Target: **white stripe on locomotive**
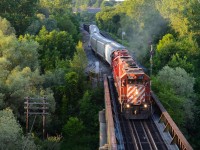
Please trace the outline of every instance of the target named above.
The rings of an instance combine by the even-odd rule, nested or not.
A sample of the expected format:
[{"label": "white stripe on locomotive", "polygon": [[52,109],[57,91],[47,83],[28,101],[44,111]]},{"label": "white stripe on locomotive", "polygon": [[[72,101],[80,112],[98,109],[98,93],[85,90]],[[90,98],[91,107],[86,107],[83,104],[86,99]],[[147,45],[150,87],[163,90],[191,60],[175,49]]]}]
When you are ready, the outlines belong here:
[{"label": "white stripe on locomotive", "polygon": [[142,102],[145,102],[145,86],[141,85],[143,86],[129,86],[127,90],[127,94],[128,102],[139,104]]}]

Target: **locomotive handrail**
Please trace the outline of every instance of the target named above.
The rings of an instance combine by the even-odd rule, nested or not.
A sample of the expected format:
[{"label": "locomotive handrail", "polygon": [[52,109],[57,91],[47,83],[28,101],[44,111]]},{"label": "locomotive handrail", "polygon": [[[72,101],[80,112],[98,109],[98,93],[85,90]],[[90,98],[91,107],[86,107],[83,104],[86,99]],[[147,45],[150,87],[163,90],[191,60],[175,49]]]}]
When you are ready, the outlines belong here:
[{"label": "locomotive handrail", "polygon": [[159,122],[163,122],[165,125],[165,127],[164,132],[168,131],[172,137],[172,139],[171,144],[175,144],[180,148],[178,149],[185,150],[193,150],[193,149],[184,136],[172,119],[166,110],[161,103],[157,97],[153,92],[152,90],[151,93],[153,99],[156,103],[156,104],[160,110],[161,112],[161,114]]}]

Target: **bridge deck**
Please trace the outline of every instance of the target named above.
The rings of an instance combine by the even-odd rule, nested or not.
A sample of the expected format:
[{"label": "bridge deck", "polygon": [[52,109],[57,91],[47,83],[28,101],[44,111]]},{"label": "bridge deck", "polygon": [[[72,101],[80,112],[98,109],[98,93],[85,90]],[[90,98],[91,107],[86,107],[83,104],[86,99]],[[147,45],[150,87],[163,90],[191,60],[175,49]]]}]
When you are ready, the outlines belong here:
[{"label": "bridge deck", "polygon": [[[155,102],[156,108],[157,109],[158,109],[160,113],[159,115],[161,116],[153,117],[157,126],[157,127],[160,132],[164,132],[162,134],[163,140],[169,141],[170,138],[171,140],[170,145],[168,145],[168,149],[174,149],[189,150],[193,150],[193,149],[179,129],[174,122],[163,106],[158,99],[154,93],[152,91],[152,97]],[[111,150],[117,150],[117,144],[115,132],[113,117],[112,110],[111,102],[110,98],[110,94],[108,84],[107,77],[108,76],[104,75],[104,93],[106,113],[105,116],[106,114],[107,133],[107,139],[108,149]],[[164,130],[163,128],[164,125]]]},{"label": "bridge deck", "polygon": [[105,101],[106,115],[107,131],[107,135],[108,135],[107,139],[108,143],[108,149],[111,150],[117,150],[117,146],[115,133],[114,124],[112,111],[110,98],[110,94],[107,80],[107,76],[105,74],[104,77],[104,93]]}]

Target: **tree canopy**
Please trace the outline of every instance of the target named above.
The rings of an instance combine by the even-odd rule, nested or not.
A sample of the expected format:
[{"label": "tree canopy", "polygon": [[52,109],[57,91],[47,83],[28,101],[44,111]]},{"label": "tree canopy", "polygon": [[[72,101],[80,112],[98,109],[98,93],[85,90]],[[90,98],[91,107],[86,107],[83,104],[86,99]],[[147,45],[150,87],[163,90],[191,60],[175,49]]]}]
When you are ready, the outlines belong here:
[{"label": "tree canopy", "polygon": [[8,0],[1,0],[0,11],[0,16],[1,16],[5,18],[11,22],[11,23],[14,27],[16,31],[17,35],[23,34],[29,25],[30,25],[37,10],[37,0],[23,0],[18,1]]},{"label": "tree canopy", "polygon": [[20,150],[26,147],[27,148],[31,150],[33,150],[37,149],[37,147],[34,143],[32,139],[28,137],[26,139],[23,135],[22,129],[20,125],[17,121],[13,114],[11,109],[7,108],[5,109],[0,111],[0,129],[1,127],[0,134],[0,148],[2,149],[6,149],[10,150],[14,148],[17,150]]}]

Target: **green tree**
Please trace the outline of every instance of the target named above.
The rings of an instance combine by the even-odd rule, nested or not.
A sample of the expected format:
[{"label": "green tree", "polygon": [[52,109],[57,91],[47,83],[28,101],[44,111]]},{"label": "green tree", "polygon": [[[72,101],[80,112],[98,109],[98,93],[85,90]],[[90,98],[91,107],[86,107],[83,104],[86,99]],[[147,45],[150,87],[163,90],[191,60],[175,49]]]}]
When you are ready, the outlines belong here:
[{"label": "green tree", "polygon": [[[2,108],[11,107],[14,111],[17,116],[21,119],[23,119],[21,114],[23,109],[24,97],[30,96],[35,97],[39,95],[42,96],[47,96],[49,100],[50,105],[50,112],[53,112],[55,108],[54,99],[51,91],[47,89],[42,88],[42,84],[44,83],[44,77],[40,75],[39,68],[39,63],[37,49],[39,47],[38,43],[34,41],[28,35],[24,37],[21,36],[18,40],[12,33],[9,35],[4,35],[0,28],[0,67],[1,71],[0,76],[0,91]],[[0,26],[2,23],[0,21]],[[8,26],[9,29],[9,23]]]},{"label": "green tree", "polygon": [[175,68],[176,67],[180,67],[184,69],[189,73],[193,73],[194,71],[194,65],[189,62],[188,61],[186,56],[185,56],[182,58],[180,58],[179,54],[176,53],[176,54],[172,56],[171,61],[169,61],[168,65],[171,67]]},{"label": "green tree", "polygon": [[109,32],[117,33],[117,31],[119,27],[116,26],[120,26],[120,18],[117,12],[115,7],[112,8],[108,7],[104,7],[102,11],[97,13],[96,16],[96,20],[99,27],[104,29]]},{"label": "green tree", "polygon": [[69,93],[68,93],[70,98],[74,98],[73,97],[75,94],[77,97],[78,92],[77,94],[78,90],[77,92],[79,84],[78,81],[78,74],[75,72],[70,72],[66,74],[65,78],[67,87],[66,86],[68,92],[69,91]]},{"label": "green tree", "polygon": [[64,31],[59,31],[61,32],[56,31],[48,32],[44,26],[40,31],[38,36],[36,36],[36,40],[41,46],[40,50],[39,51],[39,58],[41,62],[41,68],[44,72],[44,70],[48,70],[55,69],[57,61],[64,60],[67,58],[68,58],[72,57],[74,52],[75,46],[74,42],[72,38],[68,33]]},{"label": "green tree", "polygon": [[85,52],[83,48],[82,42],[79,41],[78,45],[76,47],[76,51],[74,55],[72,60],[70,61],[70,65],[73,70],[78,72],[79,74],[82,73],[83,73],[87,66],[88,60],[87,62],[87,58]]},{"label": "green tree", "polygon": [[47,150],[51,149],[56,150],[60,150],[61,142],[61,140],[62,136],[60,135],[56,135],[58,136],[48,136],[47,139],[42,142],[41,150],[42,149],[49,149]]},{"label": "green tree", "polygon": [[97,120],[98,116],[98,106],[95,105],[95,103],[93,103],[92,98],[92,94],[88,91],[86,91],[83,96],[83,97],[80,101],[80,116],[82,119],[84,123],[87,128],[88,129],[90,129],[86,132],[90,133],[90,131],[94,131],[98,128],[95,126],[94,127],[95,122],[99,121]]},{"label": "green tree", "polygon": [[167,66],[165,66],[160,72],[159,70],[158,76],[157,76],[160,81],[164,84],[170,83],[175,91],[177,95],[186,96],[184,97],[189,97],[193,94],[194,94],[193,88],[195,80],[194,81],[194,77],[192,77],[183,69],[179,67],[178,67],[174,69]]},{"label": "green tree", "polygon": [[200,4],[198,0],[193,0],[189,2],[191,10],[190,8],[188,11],[188,20],[190,24],[189,25],[189,31],[193,33],[195,38],[198,43],[199,46],[200,44],[200,31],[199,33],[200,29],[199,19],[200,9]]},{"label": "green tree", "polygon": [[36,19],[33,21],[32,22],[28,27],[26,30],[26,34],[37,35],[44,25],[46,29],[49,33],[50,32],[54,30],[59,30],[59,28],[57,26],[57,22],[52,16],[50,17],[45,17],[45,15],[43,14],[39,14],[41,13],[37,14],[37,19]]},{"label": "green tree", "polygon": [[7,108],[8,109],[1,110],[0,113],[0,129],[1,127],[0,134],[0,147],[1,149],[5,149],[12,150],[14,147],[16,150],[20,150],[24,148],[25,147],[31,150],[35,150],[37,148],[30,136],[27,140],[23,135],[22,129],[21,127],[15,118],[13,113],[11,109]]},{"label": "green tree", "polygon": [[156,8],[154,0],[136,0],[134,1],[124,1],[121,5],[117,5],[114,7],[108,8],[110,7],[105,7],[101,12],[97,13],[96,18],[99,27],[112,33],[117,34],[118,38],[122,39],[122,34],[124,31],[127,35],[123,37],[123,41],[121,39],[121,42],[126,43],[124,41],[128,41],[128,45],[125,46],[129,47],[130,51],[134,50],[135,56],[140,58],[140,60],[143,60],[145,55],[147,54],[148,46],[149,48],[149,43],[152,42],[157,41],[159,36],[161,36],[166,32],[167,28],[166,22],[162,17]]},{"label": "green tree", "polygon": [[77,150],[88,149],[86,148],[85,147],[83,141],[82,143],[83,139],[84,128],[83,122],[76,117],[70,117],[66,124],[64,125],[63,130],[63,134],[65,138],[61,147],[61,149],[66,149],[66,148],[70,150],[76,149]]},{"label": "green tree", "polygon": [[199,38],[199,32],[200,26],[197,19],[199,15],[198,15],[200,11],[200,4],[198,0],[187,1],[183,0],[158,0],[157,2],[156,0],[157,8],[164,18],[168,19],[172,28],[180,35],[183,36],[188,35],[186,34],[191,33],[195,35]]},{"label": "green tree", "polygon": [[[64,136],[68,138],[69,139],[74,139],[74,137],[78,137],[83,131],[84,127],[82,121],[81,122],[78,118],[74,117],[70,117],[68,121],[64,127],[63,128],[63,132]],[[77,138],[76,140],[78,140]]]},{"label": "green tree", "polygon": [[54,18],[57,22],[57,25],[60,30],[61,31],[65,31],[69,33],[73,38],[74,42],[76,42],[77,44],[79,37],[79,22],[77,18],[78,17],[73,14],[69,13],[63,13],[65,14],[61,14],[54,16]]},{"label": "green tree", "polygon": [[37,0],[30,0],[32,1],[26,0],[15,1],[11,0],[1,0],[0,7],[0,16],[4,17],[11,22],[11,23],[14,27],[16,31],[17,35],[20,35],[24,33],[26,29],[31,23],[34,17],[35,13],[37,10]]},{"label": "green tree", "polygon": [[79,99],[82,95],[81,91],[79,91],[83,88],[79,86],[79,77],[77,73],[75,72],[67,72],[64,79],[65,82],[63,86],[60,86],[59,90],[62,94],[61,101],[61,107],[60,109],[61,113],[62,123],[66,122],[67,119],[71,116],[78,115],[79,109],[78,101]]},{"label": "green tree", "polygon": [[92,133],[98,129],[98,125],[95,123],[98,122],[98,112],[103,109],[104,102],[103,99],[104,99],[103,95],[104,95],[102,87],[100,87],[95,89],[85,91],[83,96],[81,100],[80,98],[79,104],[80,102],[80,116],[82,119],[85,125],[89,130],[87,132],[90,133],[89,129],[92,129],[91,132]]},{"label": "green tree", "polygon": [[4,35],[8,35],[15,34],[15,31],[13,27],[11,26],[9,21],[7,21],[4,17],[3,19],[0,15],[0,28]]},{"label": "green tree", "polygon": [[69,11],[71,10],[71,6],[72,0],[56,0],[52,1],[52,0],[51,1],[47,0],[40,0],[40,6],[46,8],[50,11],[50,13],[54,15],[59,14],[66,13],[64,12]]},{"label": "green tree", "polygon": [[198,46],[196,42],[191,39],[193,38],[189,37],[188,37],[177,39],[171,34],[165,34],[167,35],[163,36],[162,41],[161,39],[157,45],[156,52],[156,53],[154,57],[154,64],[155,70],[156,72],[166,65],[168,64],[169,65],[174,67],[178,67],[178,66],[182,67],[188,71],[188,72],[192,72],[195,64],[196,62],[196,60],[199,54]]},{"label": "green tree", "polygon": [[97,149],[98,144],[99,140],[99,130],[98,117],[99,111],[103,109],[104,105],[104,98],[103,87],[100,86],[100,87],[90,90],[86,90],[84,93],[83,97],[81,98],[79,102],[80,108],[80,113],[79,115],[85,127],[84,134],[85,132],[85,138],[88,140],[84,140],[85,145],[89,145],[89,149]]},{"label": "green tree", "polygon": [[167,66],[165,66],[152,81],[153,85],[153,89],[158,95],[161,101],[169,112],[172,117],[179,126],[180,127],[185,130],[188,130],[187,122],[191,121],[192,122],[194,118],[193,112],[194,104],[193,99],[195,99],[193,88],[194,86],[194,78],[189,75],[184,69],[178,67],[174,69]]},{"label": "green tree", "polygon": [[0,141],[1,149],[5,149],[7,147],[9,149],[10,149],[15,145],[17,145],[18,149],[19,149],[22,136],[22,130],[20,126],[17,122],[11,110],[12,109],[6,109],[2,111],[0,111],[0,128],[1,126],[0,136],[1,140]]},{"label": "green tree", "polygon": [[152,80],[152,88],[156,93],[158,95],[159,99],[164,106],[165,108],[176,123],[179,127],[184,125],[184,116],[182,108],[183,103],[183,98],[177,95],[175,91],[170,84],[163,84],[162,81],[158,80],[157,77],[153,77]]},{"label": "green tree", "polygon": [[184,35],[188,33],[189,21],[188,22],[187,12],[189,8],[189,3],[187,1],[183,0],[161,0],[157,1],[157,9],[159,10],[163,17],[165,17],[167,20],[168,18],[173,29],[181,35]]}]

